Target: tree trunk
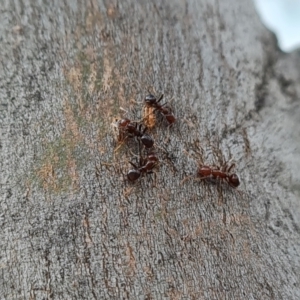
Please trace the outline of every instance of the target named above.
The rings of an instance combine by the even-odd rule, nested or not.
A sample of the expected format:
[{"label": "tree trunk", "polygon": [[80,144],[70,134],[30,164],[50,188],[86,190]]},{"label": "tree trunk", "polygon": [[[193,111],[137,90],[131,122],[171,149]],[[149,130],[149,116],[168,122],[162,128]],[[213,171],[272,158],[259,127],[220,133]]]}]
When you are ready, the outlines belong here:
[{"label": "tree trunk", "polygon": [[[100,1],[13,1],[5,0],[1,6],[1,59],[0,80],[1,168],[0,299],[300,299],[300,228],[299,120],[300,72],[299,52],[284,54],[277,47],[275,37],[262,26],[251,1],[241,0],[134,1],[126,0],[115,3]],[[133,183],[128,182],[126,174],[145,152],[134,138],[118,143],[113,125],[116,118],[126,117],[139,122],[143,117],[143,98],[150,92],[158,96],[162,93],[178,120],[171,128],[157,110],[155,128],[149,132],[155,140],[155,150],[160,162],[152,174],[146,174]],[[234,171],[239,175],[241,184],[236,190],[224,181],[212,182],[195,177],[200,164],[222,166],[231,159],[237,164]]]}]

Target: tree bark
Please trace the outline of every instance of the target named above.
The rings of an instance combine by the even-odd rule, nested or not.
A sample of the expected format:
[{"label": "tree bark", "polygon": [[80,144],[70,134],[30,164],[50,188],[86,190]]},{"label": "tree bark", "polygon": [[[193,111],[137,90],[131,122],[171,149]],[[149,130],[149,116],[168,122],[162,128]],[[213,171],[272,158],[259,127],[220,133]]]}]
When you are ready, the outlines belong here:
[{"label": "tree bark", "polygon": [[[1,167],[0,299],[300,299],[300,246],[299,123],[300,67],[299,52],[285,54],[278,49],[275,37],[262,26],[251,1],[241,0],[211,1],[207,0],[165,1],[70,1],[5,1],[1,5],[0,81]],[[127,182],[126,174],[131,167],[129,161],[136,161],[143,152],[134,138],[119,144],[116,140],[112,122],[117,118],[127,117],[137,121],[143,118],[143,99],[149,92],[164,96],[177,118],[175,125],[169,128],[158,112],[155,128],[151,131],[160,163],[154,174],[143,176],[134,184]],[[213,183],[201,180],[195,176],[199,164],[222,166],[232,158],[242,185],[236,190],[224,182]]]}]

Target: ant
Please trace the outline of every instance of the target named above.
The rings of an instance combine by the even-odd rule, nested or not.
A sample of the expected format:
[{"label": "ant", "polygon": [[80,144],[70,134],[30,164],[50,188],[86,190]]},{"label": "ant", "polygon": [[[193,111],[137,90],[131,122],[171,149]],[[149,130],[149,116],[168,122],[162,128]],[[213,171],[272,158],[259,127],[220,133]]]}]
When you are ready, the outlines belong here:
[{"label": "ant", "polygon": [[151,94],[150,94],[146,96],[144,102],[145,100],[146,107],[151,107],[155,109],[153,110],[157,110],[161,112],[165,117],[168,123],[171,125],[176,121],[176,119],[172,112],[170,107],[165,106],[166,104],[166,103],[161,105],[159,102],[162,100],[164,95],[162,94],[158,100],[157,100],[155,96]]},{"label": "ant", "polygon": [[155,109],[154,107],[145,105],[143,111],[144,120],[144,124],[151,130],[155,126],[156,122],[156,118],[155,113],[154,114]]},{"label": "ant", "polygon": [[128,136],[130,137],[134,137],[134,136],[138,137],[146,148],[150,148],[154,145],[154,141],[150,135],[146,134],[147,128],[146,126],[143,131],[142,128],[142,124],[138,125],[136,122],[132,122],[128,119],[126,118],[118,121],[117,125],[120,133],[125,132],[129,134]]},{"label": "ant", "polygon": [[239,178],[237,174],[233,173],[230,174],[230,172],[235,166],[235,164],[233,164],[229,167],[228,168],[227,163],[225,165],[220,168],[221,167],[211,166],[213,167],[204,165],[198,167],[197,174],[201,179],[214,179],[214,180],[218,179],[225,180],[231,187],[236,188],[240,185],[240,183]]},{"label": "ant", "polygon": [[[203,162],[203,155],[204,151],[202,147],[199,145],[199,141],[194,141],[194,147],[199,150],[197,151],[198,155],[197,159],[198,161],[198,167],[196,177],[197,175],[199,180],[206,179],[215,181],[218,180],[222,180],[228,183],[231,187],[236,188],[240,185],[240,181],[238,175],[235,173],[231,172],[235,166],[235,162],[230,165],[229,166],[230,159],[227,163],[222,159],[220,151],[216,153],[218,154],[217,155],[222,162],[222,166],[221,167],[217,166],[212,166],[204,165]],[[190,177],[186,177],[182,182],[182,183],[185,181]],[[187,151],[185,151],[187,155],[189,155]]]},{"label": "ant", "polygon": [[130,163],[134,168],[127,173],[127,177],[129,181],[134,182],[144,174],[151,174],[153,169],[157,164],[159,160],[158,159],[158,158],[154,152],[150,152],[145,159],[140,159],[139,166],[136,166],[134,163],[130,162]]}]

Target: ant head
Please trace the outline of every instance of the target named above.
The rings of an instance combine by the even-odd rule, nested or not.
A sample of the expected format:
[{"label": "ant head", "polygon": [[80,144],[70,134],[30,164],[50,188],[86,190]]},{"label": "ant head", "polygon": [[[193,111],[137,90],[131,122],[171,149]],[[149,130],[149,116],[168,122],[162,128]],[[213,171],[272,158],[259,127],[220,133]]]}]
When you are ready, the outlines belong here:
[{"label": "ant head", "polygon": [[150,136],[146,134],[144,134],[141,138],[141,140],[143,144],[146,148],[151,148],[153,146],[154,142],[151,136]]},{"label": "ant head", "polygon": [[135,170],[130,170],[127,174],[127,176],[128,180],[134,182],[132,181],[136,181],[141,175],[141,172],[138,170],[137,170],[133,169]]},{"label": "ant head", "polygon": [[131,121],[129,119],[125,118],[123,119],[122,119],[118,121],[118,125],[121,127],[126,127]]},{"label": "ant head", "polygon": [[137,124],[135,123],[133,123],[129,121],[130,122],[126,124],[126,128],[128,132],[133,134],[137,129]]},{"label": "ant head", "polygon": [[238,175],[234,174],[231,174],[229,177],[229,181],[232,186],[234,187],[238,187],[240,183]]},{"label": "ant head", "polygon": [[150,94],[146,96],[144,100],[146,104],[152,105],[152,104],[156,103],[157,100],[155,96],[151,94]]}]

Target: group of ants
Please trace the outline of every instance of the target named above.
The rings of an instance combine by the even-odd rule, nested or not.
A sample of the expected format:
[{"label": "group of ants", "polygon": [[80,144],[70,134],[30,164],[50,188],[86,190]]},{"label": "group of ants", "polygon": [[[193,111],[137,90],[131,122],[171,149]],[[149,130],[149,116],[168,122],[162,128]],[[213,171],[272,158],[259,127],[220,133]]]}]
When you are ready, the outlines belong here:
[{"label": "group of ants", "polygon": [[[154,140],[147,132],[155,126],[156,120],[156,113],[160,113],[170,126],[174,124],[176,120],[171,108],[166,104],[168,103],[161,104],[161,100],[163,99],[163,94],[157,99],[154,95],[150,94],[145,97],[144,102],[145,106],[144,113],[144,130],[143,125],[126,118],[117,121],[116,126],[119,133],[118,137],[119,141],[129,138],[137,138],[143,145],[146,149],[147,153],[146,157],[140,160],[138,166],[132,162],[128,162],[134,167],[127,173],[127,177],[130,182],[134,182],[144,175],[152,173],[154,168],[160,162],[156,154],[153,150]],[[199,180],[223,181],[233,188],[237,188],[239,186],[240,182],[238,175],[232,172],[235,164],[220,166],[222,167],[199,164],[196,174]]]}]

